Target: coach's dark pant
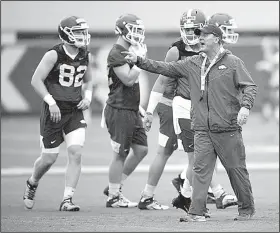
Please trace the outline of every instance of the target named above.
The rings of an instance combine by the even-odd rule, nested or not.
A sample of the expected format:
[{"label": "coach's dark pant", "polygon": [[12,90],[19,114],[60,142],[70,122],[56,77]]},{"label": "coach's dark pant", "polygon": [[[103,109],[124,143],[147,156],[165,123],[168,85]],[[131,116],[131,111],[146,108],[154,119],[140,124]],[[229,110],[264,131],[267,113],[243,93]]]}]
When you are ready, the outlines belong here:
[{"label": "coach's dark pant", "polygon": [[246,156],[241,132],[237,131],[218,133],[213,133],[205,131],[197,131],[195,134],[194,144],[195,142],[195,158],[193,170],[194,170],[193,183],[193,188],[192,201],[189,214],[203,215],[203,211],[206,206],[206,199],[208,190],[212,177],[217,157],[217,155],[225,168],[229,177],[231,185],[238,200],[238,209],[239,213],[246,213],[250,214],[254,212],[254,203],[251,186],[245,160]]}]

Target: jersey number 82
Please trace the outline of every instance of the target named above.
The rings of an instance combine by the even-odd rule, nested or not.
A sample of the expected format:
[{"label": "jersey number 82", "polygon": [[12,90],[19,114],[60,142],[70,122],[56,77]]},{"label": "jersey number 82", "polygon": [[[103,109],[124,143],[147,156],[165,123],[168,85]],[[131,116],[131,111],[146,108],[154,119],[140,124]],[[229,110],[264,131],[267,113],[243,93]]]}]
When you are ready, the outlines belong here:
[{"label": "jersey number 82", "polygon": [[74,87],[78,87],[82,85],[82,80],[86,70],[87,70],[87,66],[83,65],[79,66],[75,71],[75,67],[70,65],[64,64],[63,63],[60,67],[59,82],[62,86],[64,86],[69,87],[73,85],[74,82]]}]

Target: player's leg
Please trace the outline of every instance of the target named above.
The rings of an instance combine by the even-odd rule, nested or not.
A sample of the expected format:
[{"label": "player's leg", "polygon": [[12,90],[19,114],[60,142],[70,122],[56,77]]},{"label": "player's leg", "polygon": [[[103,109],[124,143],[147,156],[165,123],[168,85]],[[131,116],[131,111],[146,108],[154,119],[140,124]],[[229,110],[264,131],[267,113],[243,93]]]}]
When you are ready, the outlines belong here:
[{"label": "player's leg", "polygon": [[192,187],[191,189],[193,176],[194,153],[194,131],[191,130],[191,120],[189,119],[179,118],[178,121],[178,125],[180,128],[181,133],[178,135],[178,139],[182,142],[183,150],[187,153],[188,157],[188,164],[184,170],[184,177],[182,173],[179,175],[177,179],[182,179],[183,181],[183,185],[180,180],[178,185],[174,185],[175,183],[176,177],[172,182],[176,189],[178,188],[179,190],[179,195],[175,198],[172,201],[173,206],[177,208],[179,208],[185,211],[186,212],[188,212],[191,203]]},{"label": "player's leg", "polygon": [[157,109],[158,115],[160,120],[160,124],[157,153],[153,161],[150,166],[148,175],[148,179],[144,189],[142,193],[142,196],[138,206],[141,209],[156,209],[161,210],[168,209],[168,206],[159,204],[154,198],[155,190],[162,175],[165,166],[169,158],[173,152],[177,147],[177,137],[175,134],[173,124],[173,118],[172,107],[161,103],[159,103]]},{"label": "player's leg", "polygon": [[235,220],[243,219],[245,220],[250,218],[254,215],[255,211],[253,194],[248,172],[246,166],[246,159],[245,148],[243,142],[242,136],[240,131],[232,131],[234,132],[215,133],[211,133],[211,138],[215,147],[215,149],[219,157],[221,162],[225,168],[230,179],[231,185],[238,200],[238,209],[239,215]]},{"label": "player's leg", "polygon": [[57,127],[53,128],[53,124],[50,119],[50,114],[49,116],[47,105],[43,105],[42,113],[40,120],[40,134],[43,136],[40,136],[40,140],[41,154],[39,158],[35,161],[32,174],[30,178],[26,182],[26,186],[23,198],[24,202],[26,208],[31,209],[33,208],[35,201],[35,194],[40,180],[43,176],[50,168],[56,160],[59,152],[59,147],[63,140],[62,131],[62,127],[58,127],[64,122],[57,123]]},{"label": "player's leg", "polygon": [[113,157],[109,166],[109,193],[108,198],[106,203],[106,207],[136,207],[137,203],[130,202],[125,198],[123,196],[120,191],[122,177],[124,166],[125,161],[128,154],[130,150],[131,142],[132,144],[133,133],[135,125],[135,121],[133,111],[123,110],[113,108],[108,105],[105,107],[104,114],[105,118],[107,127],[111,138],[111,144],[113,151]]},{"label": "player's leg", "polygon": [[61,204],[59,208],[60,211],[79,211],[80,207],[72,202],[72,199],[77,186],[81,171],[81,163],[82,147],[84,146],[85,138],[85,129],[87,125],[82,111],[80,110],[76,110],[71,114],[67,114],[67,121],[63,129],[64,133],[64,137],[66,144],[68,155],[68,161],[65,176],[65,185],[63,198]]}]

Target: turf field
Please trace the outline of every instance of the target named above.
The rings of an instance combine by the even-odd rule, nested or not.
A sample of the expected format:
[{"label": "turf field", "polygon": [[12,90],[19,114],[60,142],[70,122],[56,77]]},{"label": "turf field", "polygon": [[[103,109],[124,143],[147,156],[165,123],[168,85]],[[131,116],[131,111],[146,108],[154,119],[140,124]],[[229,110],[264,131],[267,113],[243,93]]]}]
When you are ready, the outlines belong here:
[{"label": "turf field", "polygon": [[[176,151],[170,159],[156,191],[156,198],[159,202],[170,205],[170,209],[165,211],[141,211],[136,208],[130,209],[113,209],[105,208],[106,197],[101,194],[108,181],[107,172],[111,157],[111,149],[107,131],[100,128],[100,116],[94,118],[88,128],[86,142],[84,149],[82,175],[73,201],[81,206],[81,211],[72,213],[58,211],[64,188],[64,171],[67,160],[64,144],[61,148],[61,153],[55,165],[41,181],[36,196],[36,203],[33,210],[25,210],[23,206],[22,197],[26,180],[29,176],[34,162],[39,153],[39,117],[25,117],[1,118],[1,232],[14,231],[20,232],[53,231],[117,231],[121,232],[142,231],[155,231],[159,232],[184,231],[210,231],[221,232],[226,231],[243,232],[250,231],[279,232],[279,130],[278,125],[272,122],[264,123],[258,115],[251,115],[247,124],[243,129],[243,135],[247,153],[247,163],[253,188],[257,212],[254,219],[244,222],[234,222],[233,218],[237,213],[237,207],[231,207],[225,210],[217,210],[213,204],[208,206],[212,214],[210,220],[205,223],[180,223],[179,218],[184,216],[184,212],[173,208],[170,204],[173,197],[177,195],[175,190],[170,182],[187,163],[187,159],[184,153]],[[151,132],[148,133],[149,153],[135,172],[126,181],[123,189],[125,196],[134,201],[139,201],[140,194],[146,183],[148,166],[153,159],[156,152],[157,140],[158,119],[155,119]],[[218,179],[228,192],[233,193],[226,174],[220,164],[218,170]]]}]

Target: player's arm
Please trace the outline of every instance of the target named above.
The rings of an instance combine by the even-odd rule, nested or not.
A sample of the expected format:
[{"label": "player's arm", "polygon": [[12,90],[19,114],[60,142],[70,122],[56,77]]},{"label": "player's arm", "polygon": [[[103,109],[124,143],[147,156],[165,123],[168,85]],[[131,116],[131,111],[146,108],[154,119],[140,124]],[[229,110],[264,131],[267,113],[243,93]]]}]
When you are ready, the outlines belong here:
[{"label": "player's arm", "polygon": [[44,81],[54,66],[57,60],[57,52],[54,50],[49,50],[43,57],[36,69],[32,77],[31,84],[36,92],[43,98],[45,102],[46,102],[50,105],[52,105],[56,103],[55,101],[49,93],[44,83]]},{"label": "player's arm", "polygon": [[[153,115],[153,113],[164,92],[166,85],[167,81],[171,78],[161,75],[159,75],[153,87],[151,92],[147,109],[147,114],[149,114]],[[177,61],[179,57],[179,53],[178,48],[174,46],[175,47],[170,48],[167,53],[165,58],[165,62]]]},{"label": "player's arm", "polygon": [[56,102],[50,94],[47,89],[44,83],[44,81],[54,66],[57,60],[57,52],[53,50],[49,50],[43,57],[36,69],[32,77],[31,84],[35,90],[43,99],[49,106],[50,115],[50,119],[56,123],[60,121],[61,119],[61,114],[59,108],[56,103]]},{"label": "player's arm", "polygon": [[83,78],[84,88],[84,99],[81,100],[77,106],[78,109],[87,110],[85,109],[89,108],[92,98],[92,91],[94,83],[93,80],[93,63],[94,61],[92,56],[89,52],[88,57],[89,63],[86,71]]},{"label": "player's arm", "polygon": [[130,66],[126,63],[125,64],[121,66],[113,67],[114,72],[124,85],[129,86],[134,86],[132,85],[136,82],[138,82],[139,76],[141,69],[139,69],[135,64],[130,70]]}]

